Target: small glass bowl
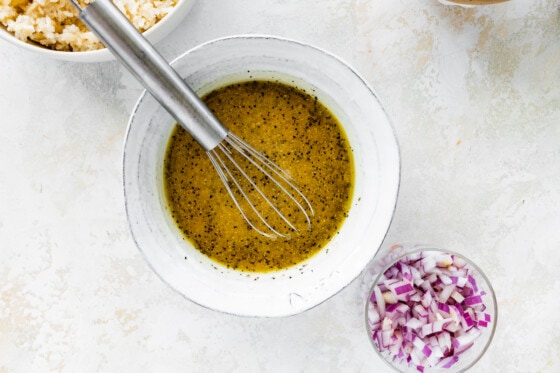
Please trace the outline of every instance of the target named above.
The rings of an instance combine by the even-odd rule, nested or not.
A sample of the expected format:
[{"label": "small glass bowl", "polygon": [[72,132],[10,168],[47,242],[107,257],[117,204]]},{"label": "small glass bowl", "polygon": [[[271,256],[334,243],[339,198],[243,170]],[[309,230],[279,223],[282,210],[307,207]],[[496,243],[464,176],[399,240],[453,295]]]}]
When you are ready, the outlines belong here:
[{"label": "small glass bowl", "polygon": [[[397,244],[389,247],[378,259],[374,261],[372,266],[375,279],[371,287],[366,300],[365,313],[365,321],[368,338],[379,357],[391,367],[398,372],[448,373],[463,372],[472,367],[484,355],[492,340],[496,330],[498,313],[497,302],[494,291],[488,278],[476,264],[461,254],[430,245],[418,244]],[[475,340],[471,347],[458,355],[458,361],[447,368],[425,367],[421,371],[412,363],[407,363],[399,359],[392,359],[388,352],[381,352],[372,337],[372,326],[370,321],[371,301],[375,288],[385,272],[395,264],[407,257],[422,252],[446,253],[463,259],[471,269],[478,288],[486,293],[482,296],[486,308],[483,312],[490,315],[490,321],[486,327],[478,327],[481,333]]]}]

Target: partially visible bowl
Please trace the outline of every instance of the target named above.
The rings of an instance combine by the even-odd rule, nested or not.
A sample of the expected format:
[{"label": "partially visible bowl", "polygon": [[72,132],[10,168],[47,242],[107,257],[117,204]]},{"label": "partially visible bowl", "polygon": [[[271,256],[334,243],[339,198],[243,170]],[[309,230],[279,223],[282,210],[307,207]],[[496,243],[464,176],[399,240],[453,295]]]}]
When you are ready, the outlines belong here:
[{"label": "partially visible bowl", "polygon": [[[74,62],[100,62],[112,60],[115,58],[108,49],[104,48],[96,50],[74,52],[53,50],[33,42],[25,42],[17,38],[7,30],[5,26],[0,23],[0,38],[28,51],[50,58]],[[179,25],[191,9],[196,0],[177,0],[177,4],[172,8],[174,9],[153,26],[142,34],[151,42],[155,43],[161,40],[170,32]]]},{"label": "partially visible bowl", "polygon": [[187,52],[171,63],[200,96],[229,83],[257,79],[277,80],[314,93],[337,117],[344,128],[353,151],[355,170],[355,185],[350,211],[338,234],[318,253],[299,265],[270,273],[250,273],[229,269],[210,260],[184,239],[168,211],[163,188],[163,161],[166,147],[176,122],[146,91],[140,97],[130,120],[124,148],[123,173],[126,208],[131,231],[138,247],[153,270],[174,289],[192,301],[208,308],[237,315],[270,317],[293,315],[315,306],[338,292],[358,276],[375,255],[385,236],[392,218],[398,193],[400,165],[397,143],[387,116],[374,93],[363,79],[345,63],[327,52],[302,43],[269,36],[238,36],[211,41]]},{"label": "partially visible bowl", "polygon": [[479,5],[489,5],[501,3],[509,1],[510,0],[440,0],[441,3],[447,5],[457,5],[465,7],[473,7]]}]

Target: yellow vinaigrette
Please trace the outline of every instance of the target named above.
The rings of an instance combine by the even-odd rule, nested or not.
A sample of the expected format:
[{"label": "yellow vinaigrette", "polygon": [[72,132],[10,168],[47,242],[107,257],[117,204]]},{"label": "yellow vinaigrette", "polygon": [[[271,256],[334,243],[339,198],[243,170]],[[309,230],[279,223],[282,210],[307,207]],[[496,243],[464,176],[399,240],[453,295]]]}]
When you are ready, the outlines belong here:
[{"label": "yellow vinaigrette", "polygon": [[235,206],[205,152],[187,132],[177,125],[169,141],[164,161],[164,185],[168,206],[177,225],[187,239],[199,250],[213,260],[229,268],[250,272],[269,272],[293,266],[309,258],[321,250],[338,231],[350,208],[354,178],[354,168],[351,148],[341,125],[331,112],[313,96],[302,90],[285,84],[273,81],[256,80],[228,85],[211,92],[202,99],[222,123],[234,133],[266,155],[291,175],[313,207],[315,214],[311,219],[312,230],[305,229],[287,239],[271,239],[262,236],[248,226]]}]

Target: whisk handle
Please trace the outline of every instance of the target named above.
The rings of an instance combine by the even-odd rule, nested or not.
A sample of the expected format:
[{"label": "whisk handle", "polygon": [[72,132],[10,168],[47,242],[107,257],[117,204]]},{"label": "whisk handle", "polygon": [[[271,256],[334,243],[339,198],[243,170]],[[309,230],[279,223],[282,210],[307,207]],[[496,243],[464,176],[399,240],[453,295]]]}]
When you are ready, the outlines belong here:
[{"label": "whisk handle", "polygon": [[192,135],[205,150],[211,150],[227,136],[228,130],[213,114],[204,103],[152,45],[128,20],[110,0],[95,0],[83,9],[76,2],[72,1],[80,11],[80,18],[88,27],[152,95],[178,122],[186,130]]}]

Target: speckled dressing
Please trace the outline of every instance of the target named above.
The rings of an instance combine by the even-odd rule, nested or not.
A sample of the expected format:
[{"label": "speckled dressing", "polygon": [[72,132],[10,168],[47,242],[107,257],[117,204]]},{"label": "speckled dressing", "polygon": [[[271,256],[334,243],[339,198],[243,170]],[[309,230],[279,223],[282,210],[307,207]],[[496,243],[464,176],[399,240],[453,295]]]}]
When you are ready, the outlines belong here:
[{"label": "speckled dressing", "polygon": [[[303,215],[298,213],[298,207],[281,198],[276,203],[293,221],[299,232],[292,232],[290,239],[264,237],[248,226],[231,199],[205,152],[186,131],[177,125],[170,139],[164,165],[164,182],[169,209],[180,230],[201,252],[217,262],[230,268],[254,272],[265,272],[285,268],[299,263],[321,250],[337,231],[347,215],[352,194],[353,172],[352,152],[342,126],[330,111],[312,94],[280,82],[255,80],[226,86],[209,93],[203,99],[216,116],[233,132],[264,153],[292,176],[315,210],[309,230]],[[255,197],[253,199],[268,221],[279,230],[286,225]],[[279,196],[272,182],[256,181],[268,196]],[[261,174],[254,166],[248,165],[247,170],[253,170],[249,176],[261,179]],[[241,155],[233,153],[238,164],[247,163]]]}]

